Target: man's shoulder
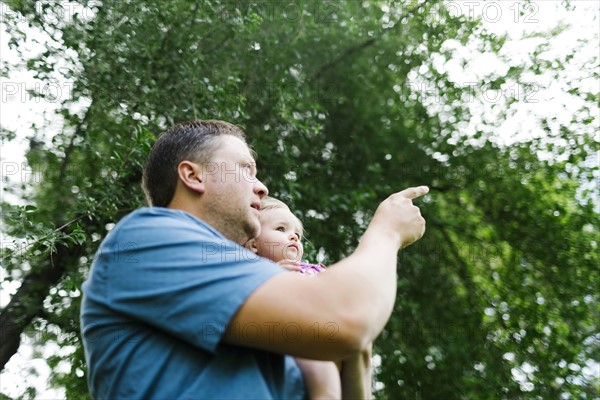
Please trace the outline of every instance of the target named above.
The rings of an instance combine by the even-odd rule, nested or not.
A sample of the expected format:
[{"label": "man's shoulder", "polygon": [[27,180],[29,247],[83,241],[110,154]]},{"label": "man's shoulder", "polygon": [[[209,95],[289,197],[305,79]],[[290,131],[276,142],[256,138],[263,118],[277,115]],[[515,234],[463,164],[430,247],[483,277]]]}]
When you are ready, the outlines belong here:
[{"label": "man's shoulder", "polygon": [[208,224],[193,215],[181,210],[161,207],[143,207],[132,212],[119,221],[119,223],[114,227],[115,232],[122,231],[128,231],[129,234],[132,231],[142,232],[147,231],[160,231],[167,234],[171,230],[193,230],[211,236],[222,239],[222,235]]},{"label": "man's shoulder", "polygon": [[158,257],[176,258],[180,260],[186,259],[190,262],[201,261],[205,268],[212,262],[217,263],[240,262],[256,264],[261,259],[252,252],[227,238],[205,222],[191,214],[181,210],[155,207],[137,209],[123,218],[111,231],[103,242],[100,249],[100,253],[122,252],[124,247],[135,251],[136,259],[141,258],[151,264]]},{"label": "man's shoulder", "polygon": [[146,223],[155,223],[159,221],[163,221],[167,223],[184,223],[193,224],[201,226],[208,226],[206,223],[194,216],[182,210],[160,207],[142,207],[131,212],[120,221],[119,224]]}]

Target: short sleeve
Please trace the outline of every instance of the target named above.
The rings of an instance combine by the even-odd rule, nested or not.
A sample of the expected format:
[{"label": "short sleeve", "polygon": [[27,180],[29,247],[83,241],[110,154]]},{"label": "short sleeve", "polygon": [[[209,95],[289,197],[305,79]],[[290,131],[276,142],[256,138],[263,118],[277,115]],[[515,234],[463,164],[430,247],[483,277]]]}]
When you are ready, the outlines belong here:
[{"label": "short sleeve", "polygon": [[225,329],[236,312],[252,292],[268,279],[283,271],[280,267],[227,239],[195,217],[180,211],[150,208],[138,213],[116,228],[102,245],[93,267],[95,276],[91,277],[86,294],[95,300],[103,302],[116,313],[159,329],[202,349],[212,352],[216,350]]}]

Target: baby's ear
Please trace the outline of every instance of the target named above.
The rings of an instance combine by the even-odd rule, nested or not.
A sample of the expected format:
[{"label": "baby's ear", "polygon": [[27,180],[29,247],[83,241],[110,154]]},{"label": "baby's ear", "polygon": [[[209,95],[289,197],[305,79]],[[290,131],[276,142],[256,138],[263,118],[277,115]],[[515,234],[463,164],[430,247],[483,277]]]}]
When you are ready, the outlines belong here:
[{"label": "baby's ear", "polygon": [[256,240],[254,239],[250,239],[245,243],[244,247],[250,250],[256,254],[257,253]]}]

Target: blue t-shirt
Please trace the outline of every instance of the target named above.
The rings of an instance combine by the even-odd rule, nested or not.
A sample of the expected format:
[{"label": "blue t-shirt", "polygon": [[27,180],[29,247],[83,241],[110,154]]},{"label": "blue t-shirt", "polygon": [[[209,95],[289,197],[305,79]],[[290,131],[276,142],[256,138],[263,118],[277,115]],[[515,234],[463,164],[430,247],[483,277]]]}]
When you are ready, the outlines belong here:
[{"label": "blue t-shirt", "polygon": [[[83,285],[83,297],[81,311],[81,328],[88,370],[88,382],[93,399],[269,399],[273,398],[304,399],[305,393],[300,370],[291,357],[221,342],[222,334],[233,316],[251,293],[268,279],[284,270],[229,240],[200,220],[186,212],[164,208],[142,208],[123,218],[103,241],[93,262],[89,277]],[[256,325],[236,328],[236,334],[245,335],[250,339],[260,331],[270,327]]]}]

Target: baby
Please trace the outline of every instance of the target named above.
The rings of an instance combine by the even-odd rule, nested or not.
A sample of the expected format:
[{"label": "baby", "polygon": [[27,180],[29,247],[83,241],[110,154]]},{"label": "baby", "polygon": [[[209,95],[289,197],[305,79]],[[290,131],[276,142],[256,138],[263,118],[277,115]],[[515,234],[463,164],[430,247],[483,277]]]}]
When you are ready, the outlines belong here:
[{"label": "baby", "polygon": [[[261,232],[257,238],[248,242],[246,246],[259,255],[267,258],[277,263],[288,270],[300,272],[308,276],[315,276],[326,269],[322,264],[310,264],[302,262],[303,250],[302,238],[303,234],[303,224],[290,210],[286,204],[274,198],[264,197],[261,203],[260,216]],[[310,360],[294,358],[302,371],[310,399],[342,399],[342,390],[339,370],[334,362]]]}]

